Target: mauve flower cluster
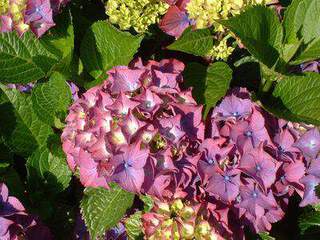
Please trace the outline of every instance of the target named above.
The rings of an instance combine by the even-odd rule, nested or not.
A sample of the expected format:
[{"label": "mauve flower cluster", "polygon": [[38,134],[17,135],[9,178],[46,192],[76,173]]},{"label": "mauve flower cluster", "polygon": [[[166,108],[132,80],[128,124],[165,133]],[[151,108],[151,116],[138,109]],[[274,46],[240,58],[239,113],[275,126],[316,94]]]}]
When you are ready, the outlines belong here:
[{"label": "mauve flower cluster", "polygon": [[16,198],[12,196],[9,196],[8,188],[4,183],[0,183],[0,240],[17,240],[21,239],[32,240],[48,240],[53,239],[51,234],[48,228],[42,225],[34,216],[27,214],[25,209],[20,201]]},{"label": "mauve flower cluster", "polygon": [[188,186],[196,167],[191,163],[197,160],[194,157],[195,150],[204,137],[204,126],[201,120],[202,107],[197,105],[191,95],[191,90],[181,91],[179,84],[182,80],[182,72],[184,68],[184,64],[176,60],[170,59],[158,62],[150,61],[144,65],[141,60],[137,60],[128,67],[120,66],[113,68],[108,72],[109,78],[101,85],[89,90],[71,106],[69,114],[66,120],[67,124],[62,135],[63,148],[67,156],[68,163],[71,170],[78,174],[83,185],[94,187],[100,186],[108,188],[108,182],[116,182],[126,190],[137,193],[147,193],[160,198],[169,197],[177,193],[178,186]]},{"label": "mauve flower cluster", "polygon": [[0,32],[10,32],[14,30],[18,32],[19,35],[21,35],[30,29],[34,34],[38,37],[42,36],[46,31],[55,25],[53,20],[53,16],[58,13],[61,6],[66,4],[70,0],[0,0]]},{"label": "mauve flower cluster", "polygon": [[[150,239],[157,239],[158,234],[165,234],[166,216],[170,216],[176,219],[177,214],[164,214],[161,206],[163,206],[182,197],[184,204],[195,203],[202,206],[207,211],[192,211],[197,218],[208,220],[208,225],[226,239],[244,239],[244,226],[249,226],[253,232],[262,232],[271,230],[271,224],[281,220],[284,216],[290,198],[295,192],[302,197],[301,206],[320,203],[320,199],[316,196],[315,189],[320,182],[320,134],[318,128],[311,128],[302,124],[295,124],[282,120],[277,119],[269,114],[251,100],[248,92],[244,89],[237,89],[223,99],[221,103],[213,111],[208,120],[206,131],[206,138],[199,148],[199,157],[195,156],[191,166],[196,166],[195,174],[184,189],[180,189],[176,192],[185,194],[179,196],[175,195],[170,199],[162,199],[151,212],[143,216],[146,236],[151,231]],[[189,231],[194,233],[193,237],[196,237],[196,225],[192,225],[192,227],[188,226]],[[177,232],[171,228],[175,225],[170,225],[171,237]],[[170,239],[163,235],[163,239]],[[211,239],[209,238],[195,238],[199,239]],[[181,174],[185,174],[183,168]],[[179,223],[184,222],[178,219]]]},{"label": "mauve flower cluster", "polygon": [[[308,130],[299,125],[277,119],[269,114],[256,104],[252,102],[246,90],[241,89],[233,92],[229,96],[225,97],[219,106],[213,110],[207,134],[209,136],[200,147],[202,155],[198,163],[198,170],[201,180],[201,186],[205,192],[209,202],[225,208],[225,216],[228,216],[223,223],[226,233],[232,234],[235,225],[239,225],[238,234],[245,225],[249,225],[255,232],[267,231],[271,229],[271,224],[282,219],[290,197],[295,191],[303,198],[299,206],[304,206],[320,202],[315,193],[315,187],[320,183],[320,161],[318,157],[320,149],[320,134],[317,128]],[[236,219],[238,223],[230,223]]]}]

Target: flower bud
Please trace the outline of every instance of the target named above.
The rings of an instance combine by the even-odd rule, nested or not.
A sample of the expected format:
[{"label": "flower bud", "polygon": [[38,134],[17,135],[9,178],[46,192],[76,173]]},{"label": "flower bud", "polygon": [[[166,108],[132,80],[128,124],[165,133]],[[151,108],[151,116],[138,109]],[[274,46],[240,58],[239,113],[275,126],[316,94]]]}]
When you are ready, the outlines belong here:
[{"label": "flower bud", "polygon": [[159,203],[158,206],[159,207],[158,212],[163,214],[170,215],[170,207],[168,203]]},{"label": "flower bud", "polygon": [[187,220],[188,219],[189,219],[194,215],[194,211],[192,207],[186,206],[181,210],[180,215],[181,217]]},{"label": "flower bud", "polygon": [[177,213],[178,212],[184,207],[183,202],[182,203],[181,199],[176,199],[178,200],[175,200],[171,206],[172,211]]},{"label": "flower bud", "polygon": [[182,225],[181,234],[184,239],[192,239],[192,238],[194,235],[194,227],[190,224],[185,223],[183,224]]}]

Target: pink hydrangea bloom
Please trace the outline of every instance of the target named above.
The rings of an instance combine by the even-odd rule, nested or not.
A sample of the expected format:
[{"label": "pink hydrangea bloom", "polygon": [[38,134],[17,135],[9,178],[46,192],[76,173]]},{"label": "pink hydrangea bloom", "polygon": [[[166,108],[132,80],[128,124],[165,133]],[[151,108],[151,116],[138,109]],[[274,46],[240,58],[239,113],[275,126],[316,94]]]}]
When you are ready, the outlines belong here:
[{"label": "pink hydrangea bloom", "polygon": [[[202,112],[202,107],[196,105],[189,91],[182,91],[179,86],[182,80],[183,63],[173,59],[163,60],[159,62],[151,61],[144,64],[138,59],[128,67],[122,66],[115,67],[108,72],[109,78],[101,85],[90,89],[71,106],[69,114],[66,119],[67,124],[62,135],[63,148],[66,153],[70,169],[79,173],[80,180],[84,186],[90,186],[94,187],[101,186],[108,188],[108,182],[116,182],[125,189],[132,192],[157,193],[159,198],[173,196],[177,185],[186,185],[196,172],[196,164],[193,159],[195,146],[200,144],[204,136],[204,125],[201,120]],[[165,179],[168,184],[164,186],[154,185],[155,179]],[[181,162],[188,163],[189,168],[179,170]],[[187,151],[189,155],[184,155]]]}]

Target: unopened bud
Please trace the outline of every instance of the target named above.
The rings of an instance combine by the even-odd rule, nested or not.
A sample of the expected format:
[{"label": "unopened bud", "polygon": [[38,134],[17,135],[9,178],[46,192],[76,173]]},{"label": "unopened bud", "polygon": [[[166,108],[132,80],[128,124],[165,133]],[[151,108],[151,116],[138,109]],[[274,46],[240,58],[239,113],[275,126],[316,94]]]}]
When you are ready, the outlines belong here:
[{"label": "unopened bud", "polygon": [[194,211],[192,207],[186,206],[181,210],[180,216],[185,219],[189,219],[194,215]]},{"label": "unopened bud", "polygon": [[169,204],[165,203],[162,203],[158,204],[159,209],[158,212],[161,213],[165,214],[170,215],[170,208]]},{"label": "unopened bud", "polygon": [[190,224],[183,224],[182,227],[181,234],[183,238],[188,239],[192,239],[194,235],[194,227]]},{"label": "unopened bud", "polygon": [[196,234],[199,236],[208,236],[210,233],[211,232],[211,228],[208,222],[207,221],[203,221],[199,223],[196,228]]},{"label": "unopened bud", "polygon": [[174,201],[171,207],[172,211],[177,212],[179,212],[184,206],[182,201],[180,200],[182,199],[178,199]]}]

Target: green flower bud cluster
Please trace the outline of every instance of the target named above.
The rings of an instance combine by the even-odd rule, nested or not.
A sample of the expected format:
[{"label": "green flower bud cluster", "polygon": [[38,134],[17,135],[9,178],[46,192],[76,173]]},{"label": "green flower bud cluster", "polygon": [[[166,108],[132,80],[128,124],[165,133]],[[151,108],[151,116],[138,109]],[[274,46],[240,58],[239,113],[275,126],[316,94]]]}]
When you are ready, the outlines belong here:
[{"label": "green flower bud cluster", "polygon": [[226,61],[229,56],[231,55],[234,50],[234,47],[228,46],[227,41],[226,39],[223,39],[208,52],[207,56],[213,58],[217,59],[221,59],[225,61]]},{"label": "green flower bud cluster", "polygon": [[189,204],[185,203],[179,198],[171,203],[158,203],[155,213],[159,216],[161,216],[161,220],[156,218],[152,219],[150,223],[154,226],[157,226],[157,229],[153,235],[146,238],[149,240],[165,239],[166,240],[189,240],[193,239],[198,240],[218,240],[217,236],[214,232],[208,221],[202,219],[197,216],[198,214],[197,207],[190,206]]},{"label": "green flower bud cluster", "polygon": [[128,30],[132,27],[136,32],[141,33],[147,31],[148,27],[151,25],[159,22],[162,15],[164,15],[169,7],[169,5],[164,2],[160,0],[109,0],[106,4],[106,13],[109,17],[109,21],[114,24],[118,25],[120,29],[124,30]]},{"label": "green flower bud cluster", "polygon": [[0,0],[0,15],[3,15],[7,13],[9,8],[9,0]]}]

